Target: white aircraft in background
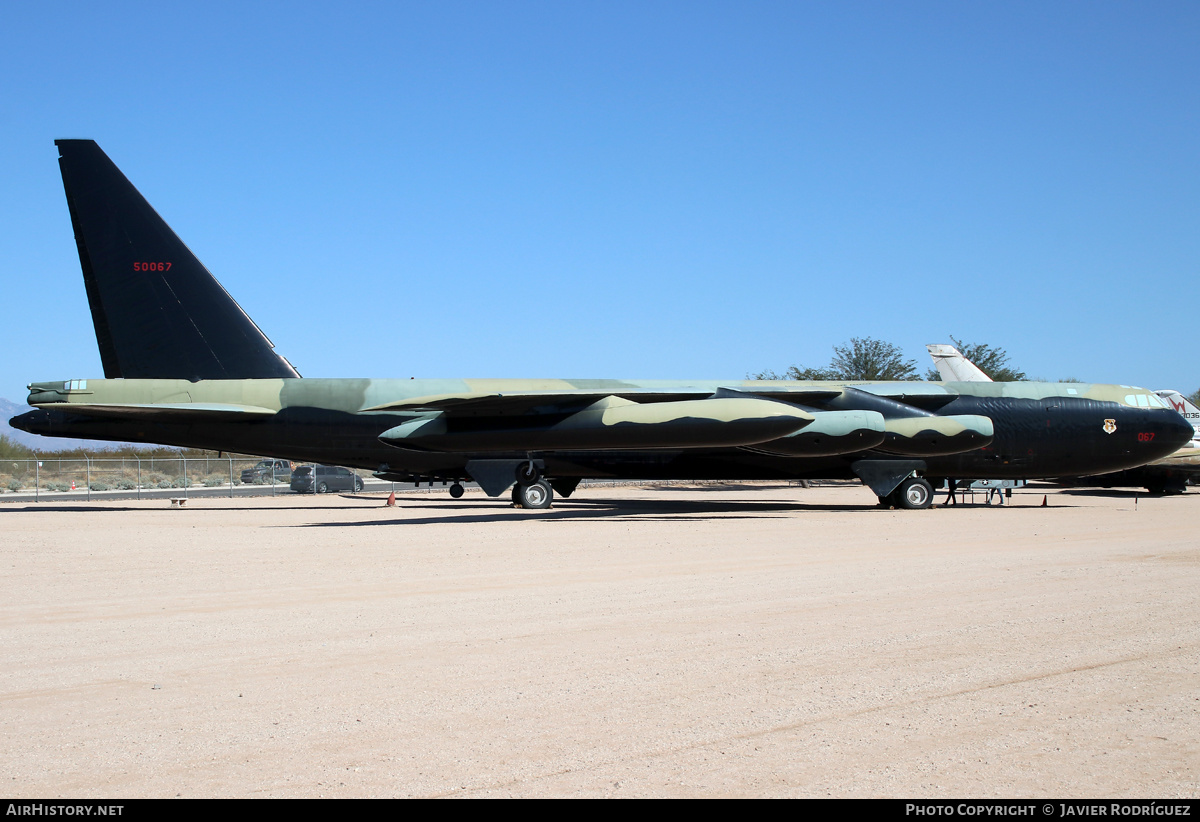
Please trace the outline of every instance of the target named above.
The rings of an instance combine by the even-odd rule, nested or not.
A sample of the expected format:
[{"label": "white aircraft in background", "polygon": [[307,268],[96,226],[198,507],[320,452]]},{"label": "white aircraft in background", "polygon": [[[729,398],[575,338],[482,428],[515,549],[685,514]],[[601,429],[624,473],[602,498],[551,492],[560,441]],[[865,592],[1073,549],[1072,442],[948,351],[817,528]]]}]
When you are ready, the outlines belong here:
[{"label": "white aircraft in background", "polygon": [[955,346],[947,344],[930,344],[926,346],[942,380],[948,382],[992,382],[991,378],[963,355]]}]

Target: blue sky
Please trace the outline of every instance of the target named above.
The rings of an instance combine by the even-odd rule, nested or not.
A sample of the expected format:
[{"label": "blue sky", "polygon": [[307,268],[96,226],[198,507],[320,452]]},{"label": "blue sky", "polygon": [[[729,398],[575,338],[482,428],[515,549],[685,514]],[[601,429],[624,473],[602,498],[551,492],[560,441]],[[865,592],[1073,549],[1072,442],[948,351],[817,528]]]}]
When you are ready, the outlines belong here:
[{"label": "blue sky", "polygon": [[0,260],[7,346],[0,362],[0,396],[20,401],[30,380],[99,377],[100,365],[56,162],[55,137],[94,138],[305,376],[742,378],[749,371],[828,363],[834,346],[858,335],[889,340],[927,368],[923,344],[957,338],[1000,345],[1031,375],[1195,390],[1200,384],[1192,343],[1200,227],[1200,3],[525,2],[282,3],[7,3],[0,5]]}]

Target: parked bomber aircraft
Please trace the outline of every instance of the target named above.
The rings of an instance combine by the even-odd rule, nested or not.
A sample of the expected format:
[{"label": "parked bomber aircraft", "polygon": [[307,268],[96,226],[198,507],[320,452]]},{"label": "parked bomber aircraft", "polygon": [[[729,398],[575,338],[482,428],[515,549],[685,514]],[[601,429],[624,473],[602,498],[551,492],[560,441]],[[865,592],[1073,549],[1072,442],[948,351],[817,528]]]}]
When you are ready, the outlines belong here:
[{"label": "parked bomber aircraft", "polygon": [[547,507],[555,492],[568,497],[582,478],[790,479],[859,477],[886,505],[927,508],[933,496],[928,478],[1034,478],[1121,470],[1163,457],[1191,438],[1192,426],[1170,409],[1137,402],[1149,392],[1125,386],[1035,383],[984,383],[737,381],[303,379],[92,140],[59,140],[60,167],[106,378],[33,383],[28,400],[37,409],[12,419],[13,426],[37,434],[169,444],[363,468],[395,481],[450,481],[452,495],[471,477],[492,497],[512,488],[513,501],[527,508]]}]

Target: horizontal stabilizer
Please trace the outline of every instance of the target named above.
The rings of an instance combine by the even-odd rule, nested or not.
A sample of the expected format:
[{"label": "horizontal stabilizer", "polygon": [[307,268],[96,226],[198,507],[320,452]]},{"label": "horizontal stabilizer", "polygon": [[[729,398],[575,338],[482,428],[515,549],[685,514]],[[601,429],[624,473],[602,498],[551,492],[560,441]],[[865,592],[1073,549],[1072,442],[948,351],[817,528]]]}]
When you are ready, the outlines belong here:
[{"label": "horizontal stabilizer", "polygon": [[115,419],[152,419],[167,422],[230,420],[245,420],[276,415],[276,410],[253,406],[219,403],[124,404],[47,403],[43,403],[38,408],[88,416]]}]

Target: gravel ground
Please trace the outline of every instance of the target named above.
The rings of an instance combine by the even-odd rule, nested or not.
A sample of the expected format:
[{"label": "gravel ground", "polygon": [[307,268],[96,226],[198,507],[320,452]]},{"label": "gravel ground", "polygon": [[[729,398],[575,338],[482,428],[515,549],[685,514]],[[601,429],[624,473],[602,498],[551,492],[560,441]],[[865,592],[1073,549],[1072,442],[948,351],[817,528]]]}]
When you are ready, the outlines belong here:
[{"label": "gravel ground", "polygon": [[181,510],[161,501],[0,506],[0,560],[5,583],[0,615],[0,793],[11,797],[336,796],[633,796],[1196,797],[1200,790],[1200,493],[1154,499],[1121,492],[1018,490],[1011,507],[964,506],[916,512],[881,510],[865,488],[748,485],[589,488],[545,511],[521,511],[481,496],[401,495],[394,509],[377,496],[193,500]]}]

